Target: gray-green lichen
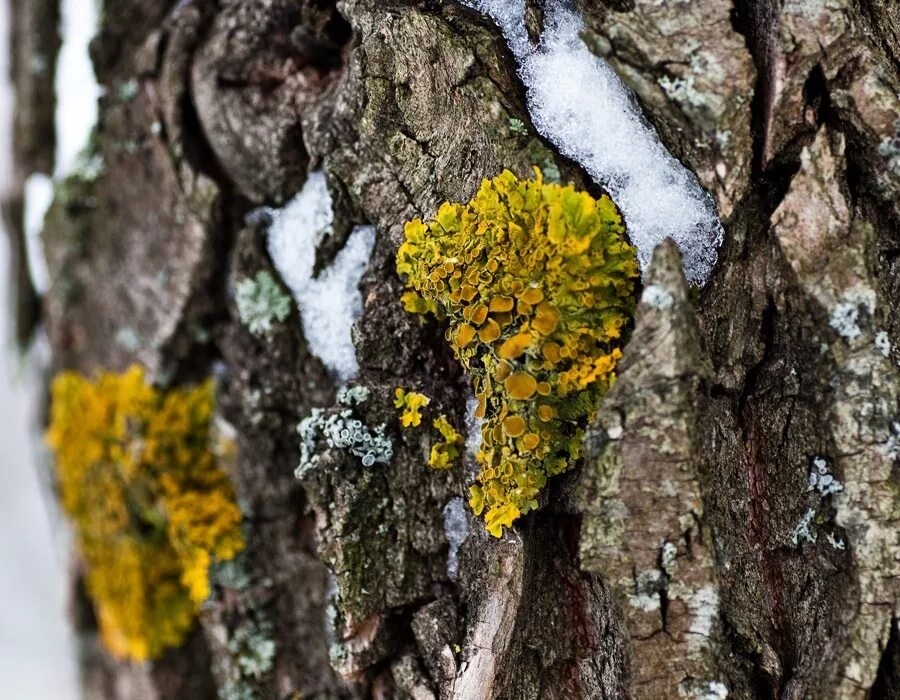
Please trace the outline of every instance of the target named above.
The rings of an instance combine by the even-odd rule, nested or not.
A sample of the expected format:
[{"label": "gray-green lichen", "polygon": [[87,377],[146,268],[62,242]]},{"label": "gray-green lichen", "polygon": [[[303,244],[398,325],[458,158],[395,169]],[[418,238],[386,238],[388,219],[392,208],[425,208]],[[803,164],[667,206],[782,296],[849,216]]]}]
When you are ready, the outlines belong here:
[{"label": "gray-green lichen", "polygon": [[141,344],[141,338],[137,331],[131,326],[126,326],[119,329],[116,333],[115,338],[116,342],[127,350],[134,352],[140,348]]},{"label": "gray-green lichen", "polygon": [[885,158],[887,162],[888,169],[896,175],[900,175],[900,119],[895,121],[895,134],[882,140],[878,148],[879,154]]},{"label": "gray-green lichen", "polygon": [[367,401],[372,393],[366,386],[356,385],[341,387],[337,393],[337,399],[339,404],[349,407],[357,406]]},{"label": "gray-green lichen", "polygon": [[721,682],[717,681],[694,679],[688,679],[679,684],[678,689],[679,697],[691,700],[725,700],[729,695],[727,686]]},{"label": "gray-green lichen", "polygon": [[393,455],[393,445],[390,437],[385,434],[385,425],[381,424],[370,430],[361,420],[354,418],[352,409],[347,408],[335,413],[328,413],[323,409],[315,408],[308,417],[302,420],[297,429],[301,439],[301,459],[294,476],[302,480],[317,464],[319,456],[316,452],[318,443],[324,442],[327,447],[346,451],[359,458],[363,466],[370,467],[377,463],[389,463]]},{"label": "gray-green lichen", "polygon": [[270,332],[276,322],[283,322],[289,315],[291,302],[289,296],[284,293],[269,271],[260,271],[254,277],[241,280],[236,286],[236,302],[240,319],[254,335],[260,336]]},{"label": "gray-green lichen", "polygon": [[213,563],[210,569],[210,580],[217,586],[239,591],[247,589],[250,585],[251,581],[245,560],[245,555],[242,553],[233,559],[225,561]]},{"label": "gray-green lichen", "polygon": [[223,670],[225,681],[220,690],[221,700],[253,700],[259,696],[254,689],[254,684],[261,680],[272,670],[277,650],[273,637],[273,628],[271,622],[260,614],[257,620],[250,619],[245,621],[235,629],[227,645],[227,654],[223,660]]},{"label": "gray-green lichen", "polygon": [[119,83],[116,90],[116,95],[119,100],[125,102],[131,101],[137,94],[139,90],[139,86],[137,81],[134,77],[129,80]]},{"label": "gray-green lichen", "polygon": [[517,135],[527,136],[529,132],[526,126],[522,120],[517,118],[509,118],[508,122],[510,131]]}]

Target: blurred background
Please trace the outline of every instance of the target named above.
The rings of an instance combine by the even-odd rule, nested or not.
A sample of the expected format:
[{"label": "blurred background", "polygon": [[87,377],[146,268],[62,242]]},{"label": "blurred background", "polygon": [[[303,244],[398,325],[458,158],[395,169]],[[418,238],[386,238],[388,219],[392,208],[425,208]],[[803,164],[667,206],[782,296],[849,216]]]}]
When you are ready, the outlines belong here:
[{"label": "blurred background", "polygon": [[[67,614],[69,550],[67,530],[53,499],[50,467],[41,437],[40,417],[46,351],[39,332],[24,350],[16,344],[14,328],[15,260],[10,253],[10,236],[0,216],[0,333],[3,341],[0,363],[0,576],[0,697],[14,700],[73,699],[79,697],[74,641]],[[94,0],[62,0],[60,34],[63,41],[57,64],[57,89],[55,178],[69,171],[96,121],[96,101],[98,94],[86,48],[96,28],[97,9]],[[0,0],[0,195],[4,200],[16,185],[12,165],[12,124],[15,107],[10,79],[10,42],[12,38],[10,0]],[[25,183],[25,222],[29,275],[39,292],[47,282],[38,241],[41,223],[52,194],[52,179],[46,175],[36,175]]]}]

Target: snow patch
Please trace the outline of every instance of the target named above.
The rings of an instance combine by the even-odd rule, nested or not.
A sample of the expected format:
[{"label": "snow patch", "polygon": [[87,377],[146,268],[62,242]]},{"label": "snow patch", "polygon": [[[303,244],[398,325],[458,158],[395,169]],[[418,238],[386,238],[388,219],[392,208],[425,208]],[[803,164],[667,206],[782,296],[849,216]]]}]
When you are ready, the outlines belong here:
[{"label": "snow patch", "polygon": [[457,579],[459,568],[459,549],[468,536],[469,532],[469,525],[463,498],[455,497],[450,500],[443,509],[444,525],[445,534],[449,547],[447,561],[447,575],[452,581]]},{"label": "snow patch", "polygon": [[74,169],[80,153],[87,143],[97,119],[99,97],[103,92],[96,79],[89,53],[89,43],[96,33],[98,24],[99,3],[95,0],[63,0],[61,7],[61,31],[62,43],[57,62],[55,85],[57,103],[56,112],[56,149],[55,176],[64,177]]},{"label": "snow patch", "polygon": [[470,397],[466,404],[466,416],[465,420],[467,436],[466,439],[466,451],[473,459],[480,448],[482,436],[481,431],[484,419],[477,417],[478,401],[475,397]]},{"label": "snow patch", "polygon": [[40,294],[44,294],[49,288],[49,274],[42,246],[41,235],[46,214],[52,202],[54,186],[52,180],[48,176],[35,172],[26,179],[24,187],[24,223],[26,255],[29,272],[35,290]]},{"label": "snow patch", "polygon": [[476,459],[482,443],[482,427],[485,419],[476,417],[478,405],[477,399],[472,395],[467,401],[465,422],[466,430],[466,438],[465,445],[466,449],[465,466],[466,476],[469,481],[474,480],[479,470]]},{"label": "snow patch", "polygon": [[701,286],[707,282],[717,258],[717,249],[724,235],[712,198],[702,189],[694,175],[684,167],[668,152],[642,114],[634,96],[605,61],[591,53],[579,36],[584,25],[578,13],[558,0],[547,3],[544,31],[537,46],[530,41],[524,23],[524,0],[461,0],[464,4],[490,16],[501,30],[519,66],[519,74],[527,90],[528,107],[535,127],[565,155],[576,161],[609,192],[626,217],[628,234],[637,249],[642,270],[648,268],[654,247],[670,236],[682,251],[686,279]]},{"label": "snow patch", "polygon": [[330,266],[313,277],[317,246],[330,234],[333,220],[332,203],[325,176],[320,170],[310,174],[300,193],[280,210],[274,210],[272,223],[268,232],[268,251],[275,267],[290,290],[300,310],[303,332],[311,351],[344,383],[353,377],[359,369],[352,337],[352,326],[362,313],[362,298],[358,286],[367,266],[375,241],[375,229],[371,226],[357,226]]},{"label": "snow patch", "polygon": [[[94,0],[64,0],[61,4],[61,19],[60,34],[62,41],[56,64],[55,89],[56,96],[55,129],[56,145],[54,178],[64,178],[79,166],[87,168],[89,173],[93,172],[94,160],[87,159],[81,164],[79,156],[86,145],[97,119],[98,107],[97,103],[102,91],[96,80],[88,50],[89,44],[97,30],[99,3]],[[32,283],[39,294],[43,294],[49,289],[49,277],[41,239],[45,216],[52,202],[54,185],[53,180],[44,174],[34,173],[26,179],[24,192],[26,257]]]},{"label": "snow patch", "polygon": [[691,700],[725,700],[729,695],[727,687],[723,682],[691,679],[686,679],[679,684],[678,689],[679,697],[688,698]]}]

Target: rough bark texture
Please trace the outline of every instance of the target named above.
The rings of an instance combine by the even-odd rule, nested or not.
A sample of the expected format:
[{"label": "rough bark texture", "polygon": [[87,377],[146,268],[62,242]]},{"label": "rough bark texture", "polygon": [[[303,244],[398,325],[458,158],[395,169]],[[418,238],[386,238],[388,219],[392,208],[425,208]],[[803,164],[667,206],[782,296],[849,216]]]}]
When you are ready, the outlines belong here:
[{"label": "rough bark texture", "polygon": [[[727,233],[715,274],[702,292],[687,288],[674,247],[657,249],[615,386],[600,407],[579,466],[553,481],[544,505],[498,542],[467,512],[468,534],[449,570],[444,508],[464,495],[468,472],[428,470],[426,440],[394,427],[393,388],[418,388],[461,426],[470,391],[435,322],[424,324],[402,312],[393,261],[406,219],[431,214],[442,201],[466,201],[484,176],[555,163],[564,178],[597,193],[597,186],[531,129],[522,87],[501,37],[488,19],[454,2],[283,0],[107,0],[91,54],[105,92],[93,145],[103,172],[59,182],[43,235],[53,285],[42,303],[55,369],[120,369],[139,361],[163,385],[218,374],[222,415],[235,429],[240,454],[233,476],[247,521],[248,550],[220,573],[190,643],[147,665],[115,661],[98,646],[89,600],[74,586],[86,698],[542,698],[900,698],[900,255],[900,11],[892,0],[632,0],[584,4],[586,43],[628,82],[664,142],[714,196]],[[324,168],[335,205],[335,238],[340,245],[354,224],[375,224],[378,239],[362,287],[365,310],[354,331],[362,384],[372,391],[363,419],[391,426],[394,459],[374,470],[332,449],[301,484],[291,474],[298,459],[297,423],[314,407],[334,408],[336,384],[306,346],[296,312],[264,338],[242,326],[233,299],[234,282],[271,266],[259,206],[280,206],[298,191],[313,168]],[[16,187],[4,208],[21,252],[21,184],[30,173],[52,171],[57,3],[13,1]],[[239,657],[260,642],[275,644],[274,663],[261,675],[244,674]],[[24,273],[17,278],[21,335],[31,331],[34,296]],[[825,496],[807,481],[822,462],[844,489]],[[532,2],[528,20],[540,26],[540,2]]]}]

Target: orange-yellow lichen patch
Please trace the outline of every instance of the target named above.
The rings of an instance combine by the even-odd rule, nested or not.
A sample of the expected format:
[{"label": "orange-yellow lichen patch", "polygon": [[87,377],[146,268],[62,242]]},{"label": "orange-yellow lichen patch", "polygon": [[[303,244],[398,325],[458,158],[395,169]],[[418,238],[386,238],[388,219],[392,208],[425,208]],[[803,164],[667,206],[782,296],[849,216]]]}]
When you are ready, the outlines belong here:
[{"label": "orange-yellow lichen patch", "polygon": [[533,376],[526,372],[517,372],[512,374],[505,380],[504,385],[509,395],[512,399],[525,400],[532,398],[537,390],[537,381]]},{"label": "orange-yellow lichen patch", "polygon": [[517,359],[531,347],[533,339],[531,333],[524,331],[506,339],[500,346],[497,353],[500,358],[507,359]]},{"label": "orange-yellow lichen patch", "polygon": [[476,333],[475,329],[471,325],[464,323],[457,328],[456,339],[456,343],[458,347],[463,348],[469,345],[475,337]]},{"label": "orange-yellow lichen patch", "polygon": [[525,420],[520,416],[514,415],[512,416],[508,416],[504,419],[502,424],[504,433],[510,437],[519,437],[525,432],[526,426]]},{"label": "orange-yellow lichen patch", "polygon": [[468,204],[443,203],[432,221],[415,220],[405,224],[405,241],[397,255],[397,272],[405,277],[408,289],[401,298],[407,311],[431,314],[449,322],[447,337],[462,366],[472,374],[478,405],[475,415],[485,418],[477,461],[482,469],[472,488],[470,503],[477,515],[484,512],[487,529],[497,537],[521,515],[537,507],[537,495],[549,477],[564,470],[578,454],[585,424],[614,377],[615,364],[621,355],[622,331],[634,313],[634,281],[638,274],[634,249],[626,242],[619,212],[607,196],[596,199],[573,188],[544,183],[537,168],[535,180],[521,180],[507,170],[492,180],[486,180]]},{"label": "orange-yellow lichen patch", "polygon": [[138,660],[154,657],[184,640],[210,590],[209,569],[213,562],[231,559],[244,547],[240,514],[230,482],[218,463],[212,424],[215,391],[211,381],[195,388],[159,391],[146,382],[142,368],[134,367],[121,374],[103,373],[94,381],[71,371],[59,374],[53,382],[50,426],[46,438],[54,453],[63,508],[74,521],[77,543],[86,564],[86,586],[95,603],[102,639],[113,654]]},{"label": "orange-yellow lichen patch", "polygon": [[536,448],[539,444],[540,440],[539,436],[534,433],[529,433],[525,435],[522,441],[523,446],[528,450],[532,450]]},{"label": "orange-yellow lichen patch", "polygon": [[432,446],[429,459],[429,466],[436,469],[447,469],[452,467],[459,454],[459,447],[463,441],[463,436],[454,428],[445,415],[442,414],[433,421],[433,426],[441,435],[443,440]]},{"label": "orange-yellow lichen patch", "polygon": [[423,394],[416,392],[407,392],[398,386],[395,390],[394,406],[400,410],[400,422],[403,427],[415,427],[420,425],[421,421],[421,410],[430,404],[430,399]]}]

